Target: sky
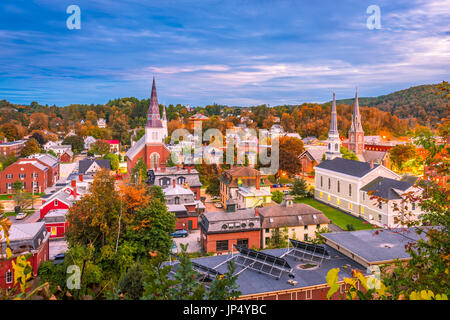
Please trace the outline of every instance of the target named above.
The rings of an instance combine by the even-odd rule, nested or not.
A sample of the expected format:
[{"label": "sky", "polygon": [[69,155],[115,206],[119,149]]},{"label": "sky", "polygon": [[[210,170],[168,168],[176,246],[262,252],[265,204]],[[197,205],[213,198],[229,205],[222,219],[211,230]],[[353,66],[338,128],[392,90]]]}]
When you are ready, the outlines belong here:
[{"label": "sky", "polygon": [[[325,102],[331,100],[333,88],[337,99],[352,98],[357,86],[359,97],[377,96],[418,85],[437,83],[450,78],[450,0],[400,0],[392,1],[370,0],[339,1],[333,0],[198,0],[127,0],[118,1],[102,0],[1,0],[0,5],[0,98],[19,104],[30,104],[33,100],[43,104],[63,106],[71,104],[103,104],[114,98],[125,97],[149,98],[153,75],[156,79],[159,103],[203,106],[214,103],[236,106],[299,104],[305,102]],[[71,15],[65,12],[70,5],[77,5],[80,9],[81,28],[70,30],[66,22]],[[380,9],[381,28],[368,29],[367,20],[374,12],[366,13],[369,5],[377,5]]]}]

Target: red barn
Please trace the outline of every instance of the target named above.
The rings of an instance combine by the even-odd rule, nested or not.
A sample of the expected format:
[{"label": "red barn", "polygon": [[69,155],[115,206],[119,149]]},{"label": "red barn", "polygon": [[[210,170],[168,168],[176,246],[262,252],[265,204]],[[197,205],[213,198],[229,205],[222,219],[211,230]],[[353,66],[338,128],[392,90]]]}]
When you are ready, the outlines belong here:
[{"label": "red barn", "polygon": [[67,151],[65,151],[60,157],[60,162],[64,163],[68,163],[72,162],[73,158],[73,152],[69,150]]},{"label": "red barn", "polygon": [[[43,203],[40,208],[40,219],[43,219],[47,213],[53,210],[68,209],[71,207],[76,200],[76,199],[73,193],[77,191],[70,187],[67,187],[62,189],[51,195],[47,198],[43,198]],[[77,196],[79,195],[77,192]]]},{"label": "red barn", "polygon": [[[16,262],[17,257],[26,254],[30,254],[28,260],[31,264],[33,276],[36,276],[40,264],[45,261],[49,260],[49,235],[43,222],[33,223],[13,224],[9,231],[10,246],[13,256],[7,260],[3,251],[0,255],[0,288],[7,290],[20,287],[14,280],[14,269],[11,262]],[[0,244],[2,248],[6,247],[5,239],[3,236],[3,231],[0,231],[3,240]]]}]

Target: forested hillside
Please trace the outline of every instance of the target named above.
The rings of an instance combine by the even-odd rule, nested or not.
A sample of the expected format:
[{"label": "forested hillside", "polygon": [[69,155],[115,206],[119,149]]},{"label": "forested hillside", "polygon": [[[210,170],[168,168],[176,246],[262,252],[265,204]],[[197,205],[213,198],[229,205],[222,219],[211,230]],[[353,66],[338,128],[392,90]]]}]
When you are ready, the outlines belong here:
[{"label": "forested hillside", "polygon": [[[403,90],[397,91],[390,94],[377,97],[370,97],[368,98],[360,97],[359,102],[360,106],[364,106],[375,107],[381,110],[386,111],[400,118],[415,118],[421,125],[433,125],[437,123],[446,116],[449,101],[440,95],[436,94],[438,92],[437,85],[422,85]],[[341,100],[338,100],[337,103],[352,105],[354,100],[355,99],[345,99]]]}]

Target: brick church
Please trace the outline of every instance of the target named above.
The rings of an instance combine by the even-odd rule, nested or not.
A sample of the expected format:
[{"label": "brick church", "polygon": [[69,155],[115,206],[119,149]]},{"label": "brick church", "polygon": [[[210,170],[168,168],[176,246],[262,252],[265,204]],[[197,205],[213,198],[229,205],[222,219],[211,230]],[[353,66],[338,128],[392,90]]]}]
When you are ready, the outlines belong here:
[{"label": "brick church", "polygon": [[145,162],[146,166],[150,169],[164,168],[170,153],[164,142],[168,135],[167,126],[167,122],[165,108],[163,108],[163,115],[161,119],[157,96],[155,80],[153,77],[153,82],[149,107],[145,129],[145,133],[143,137],[131,146],[131,148],[126,152],[127,160],[127,172],[130,173],[136,164],[138,160],[142,158]]}]

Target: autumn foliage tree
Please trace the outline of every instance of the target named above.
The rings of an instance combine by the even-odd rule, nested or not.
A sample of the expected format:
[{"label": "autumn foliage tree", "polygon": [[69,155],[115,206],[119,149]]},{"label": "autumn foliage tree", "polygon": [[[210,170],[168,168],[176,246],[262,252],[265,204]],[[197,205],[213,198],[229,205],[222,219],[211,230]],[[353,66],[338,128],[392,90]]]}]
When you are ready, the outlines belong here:
[{"label": "autumn foliage tree", "polygon": [[299,158],[300,155],[304,150],[303,142],[300,139],[291,137],[281,137],[279,140],[279,172],[282,171],[286,172],[289,176],[293,176],[301,170],[301,162]]}]

